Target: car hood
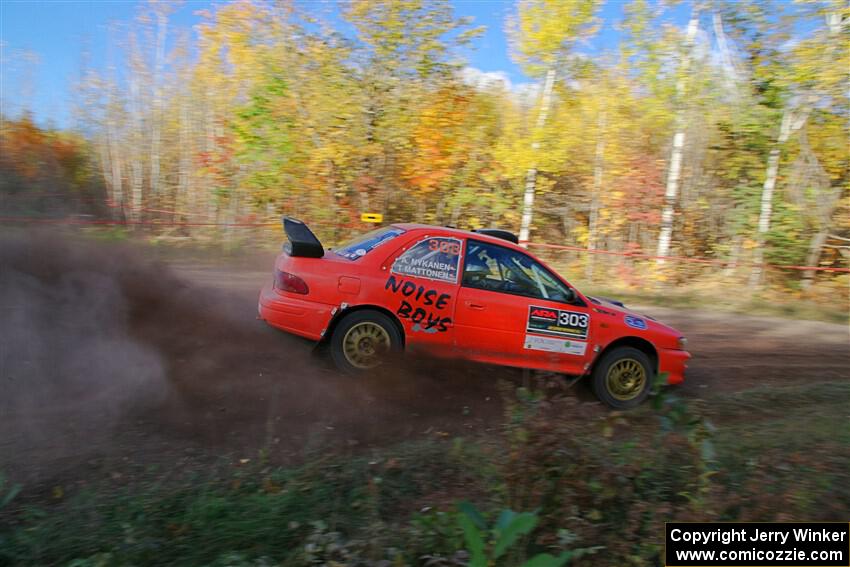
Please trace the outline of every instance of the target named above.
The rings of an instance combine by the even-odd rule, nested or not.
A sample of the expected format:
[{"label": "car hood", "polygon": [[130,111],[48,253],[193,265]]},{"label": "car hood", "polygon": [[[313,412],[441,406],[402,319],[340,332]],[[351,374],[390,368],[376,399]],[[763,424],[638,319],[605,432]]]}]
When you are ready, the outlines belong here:
[{"label": "car hood", "polygon": [[647,321],[647,326],[658,330],[662,330],[678,336],[680,333],[675,329],[665,324],[658,321],[653,317],[634,310],[627,307],[620,301],[613,299],[597,296],[587,296],[593,307],[601,308],[602,310],[620,315],[633,317]]},{"label": "car hood", "polygon": [[625,306],[621,301],[604,297],[596,296],[587,296],[593,305],[601,307],[609,311],[613,311],[618,313],[634,315],[652,320],[652,318],[637,312]]}]

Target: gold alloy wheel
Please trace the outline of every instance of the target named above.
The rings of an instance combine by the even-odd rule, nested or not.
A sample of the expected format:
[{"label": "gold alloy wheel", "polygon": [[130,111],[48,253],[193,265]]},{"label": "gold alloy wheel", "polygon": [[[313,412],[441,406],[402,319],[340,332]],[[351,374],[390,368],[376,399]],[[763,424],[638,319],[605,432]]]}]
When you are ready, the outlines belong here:
[{"label": "gold alloy wheel", "polygon": [[616,399],[622,401],[632,400],[641,393],[647,380],[647,376],[646,371],[641,363],[634,359],[630,358],[623,358],[614,363],[609,369],[607,374],[606,381],[608,392]]},{"label": "gold alloy wheel", "polygon": [[378,366],[382,360],[382,355],[390,349],[390,337],[386,330],[378,324],[370,321],[364,321],[351,327],[344,336],[342,343],[344,355],[349,363],[359,369],[369,369]]}]

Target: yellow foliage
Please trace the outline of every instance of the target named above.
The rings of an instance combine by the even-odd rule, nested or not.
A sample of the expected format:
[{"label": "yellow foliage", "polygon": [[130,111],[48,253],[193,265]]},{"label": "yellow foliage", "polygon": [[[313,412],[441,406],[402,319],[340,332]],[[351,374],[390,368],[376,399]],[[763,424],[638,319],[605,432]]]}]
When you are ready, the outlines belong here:
[{"label": "yellow foliage", "polygon": [[516,59],[527,68],[532,75],[540,74],[562,60],[576,42],[594,34],[598,28],[596,13],[600,4],[597,0],[519,0],[517,14],[511,23],[510,30],[514,43]]}]

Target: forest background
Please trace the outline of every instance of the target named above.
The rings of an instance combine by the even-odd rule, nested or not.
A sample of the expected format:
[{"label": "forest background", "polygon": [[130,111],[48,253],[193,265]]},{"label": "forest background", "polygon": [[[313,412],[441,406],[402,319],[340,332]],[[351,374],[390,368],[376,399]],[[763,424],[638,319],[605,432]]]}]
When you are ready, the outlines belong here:
[{"label": "forest background", "polygon": [[[135,19],[110,25],[109,65],[87,66],[86,45],[79,45],[81,65],[70,91],[50,94],[68,99],[71,119],[59,128],[5,97],[0,132],[0,207],[5,223],[41,221],[102,223],[166,242],[279,243],[281,213],[305,219],[328,246],[367,228],[360,214],[381,213],[386,223],[415,221],[469,228],[496,226],[517,231],[523,241],[567,246],[562,250],[532,248],[552,260],[571,279],[643,287],[650,283],[729,285],[848,303],[850,224],[849,90],[850,10],[845,2],[628,1],[620,6],[619,41],[595,44],[607,10],[597,0],[521,0],[510,6],[504,25],[510,56],[531,81],[517,86],[501,74],[479,72],[463,59],[484,31],[441,0],[359,0],[338,4],[238,0],[194,10],[199,23],[187,29],[170,20],[180,3],[139,3]],[[3,73],[34,63],[35,55],[4,45]],[[765,269],[765,265],[820,267],[820,271],[787,268]]]}]

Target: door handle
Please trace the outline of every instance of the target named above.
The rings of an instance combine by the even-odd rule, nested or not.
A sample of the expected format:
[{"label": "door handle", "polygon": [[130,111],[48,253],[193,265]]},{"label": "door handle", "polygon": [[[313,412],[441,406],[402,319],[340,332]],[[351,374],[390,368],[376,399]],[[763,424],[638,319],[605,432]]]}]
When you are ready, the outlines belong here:
[{"label": "door handle", "polygon": [[481,304],[473,302],[474,301],[466,301],[465,303],[468,307],[472,309],[481,310],[485,309],[485,306]]}]

